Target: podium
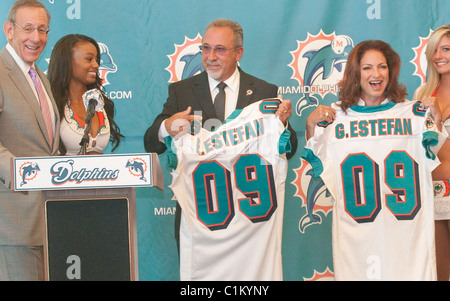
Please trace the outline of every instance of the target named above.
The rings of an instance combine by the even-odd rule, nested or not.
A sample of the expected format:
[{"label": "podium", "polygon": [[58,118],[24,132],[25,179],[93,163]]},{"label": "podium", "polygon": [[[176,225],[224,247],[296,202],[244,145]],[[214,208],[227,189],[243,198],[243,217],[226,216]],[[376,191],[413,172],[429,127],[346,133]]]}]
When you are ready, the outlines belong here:
[{"label": "podium", "polygon": [[77,280],[82,281],[108,280],[113,281],[131,281],[138,280],[138,268],[135,187],[154,187],[163,190],[163,176],[157,153],[140,154],[108,155],[17,158],[12,158],[13,186],[15,191],[34,191],[38,190],[42,192],[44,229],[44,257],[45,279],[51,281]]}]

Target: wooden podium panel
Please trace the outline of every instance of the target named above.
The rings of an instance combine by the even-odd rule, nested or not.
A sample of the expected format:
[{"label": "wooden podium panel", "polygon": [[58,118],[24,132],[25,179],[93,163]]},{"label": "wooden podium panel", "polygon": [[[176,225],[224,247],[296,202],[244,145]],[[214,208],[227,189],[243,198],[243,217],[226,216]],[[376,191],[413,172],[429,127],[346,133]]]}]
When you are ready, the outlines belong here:
[{"label": "wooden podium panel", "polygon": [[138,280],[135,199],[134,188],[109,188],[105,189],[83,189],[77,190],[43,191],[44,197],[45,234],[44,255],[46,280],[56,281],[73,280],[83,281],[104,280],[115,281]]}]

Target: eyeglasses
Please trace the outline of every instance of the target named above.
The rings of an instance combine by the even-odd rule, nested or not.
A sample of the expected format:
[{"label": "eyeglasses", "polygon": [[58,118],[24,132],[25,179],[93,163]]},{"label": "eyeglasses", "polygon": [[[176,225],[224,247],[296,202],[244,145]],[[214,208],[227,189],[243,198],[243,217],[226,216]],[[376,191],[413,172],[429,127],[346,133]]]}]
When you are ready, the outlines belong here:
[{"label": "eyeglasses", "polygon": [[37,30],[40,35],[48,35],[50,28],[40,27],[33,27],[29,25],[28,25],[24,27],[16,23],[13,23],[13,24],[18,26],[23,30],[25,34],[30,34],[34,32],[34,30]]},{"label": "eyeglasses", "polygon": [[200,45],[199,47],[203,54],[208,54],[213,50],[218,55],[223,55],[229,50],[237,48],[238,47],[227,48],[220,46],[216,46],[218,47],[213,48],[207,45]]}]

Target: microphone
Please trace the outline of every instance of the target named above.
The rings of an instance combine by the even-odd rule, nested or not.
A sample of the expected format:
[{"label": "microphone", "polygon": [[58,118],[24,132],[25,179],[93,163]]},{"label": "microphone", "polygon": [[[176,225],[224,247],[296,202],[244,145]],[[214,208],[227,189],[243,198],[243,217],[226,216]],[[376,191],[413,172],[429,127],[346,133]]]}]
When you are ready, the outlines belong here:
[{"label": "microphone", "polygon": [[101,111],[104,105],[104,102],[102,94],[98,89],[91,89],[83,94],[83,101],[86,111],[85,127],[86,129],[90,128],[91,122],[94,115],[96,111]]},{"label": "microphone", "polygon": [[104,106],[104,102],[102,93],[97,89],[91,89],[83,94],[82,99],[83,97],[83,102],[87,112],[91,100],[95,100],[97,101],[96,105],[92,105],[95,107],[95,111],[101,111]]},{"label": "microphone", "polygon": [[95,98],[91,98],[88,102],[88,105],[86,109],[85,127],[86,129],[91,126],[92,119],[95,113],[96,109],[95,109],[98,103],[98,102]]},{"label": "microphone", "polygon": [[101,111],[104,105],[104,102],[102,94],[98,89],[93,89],[88,91],[83,94],[83,102],[86,109],[85,127],[84,134],[79,144],[81,147],[79,154],[85,154],[89,140],[89,134],[93,117],[96,111]]}]

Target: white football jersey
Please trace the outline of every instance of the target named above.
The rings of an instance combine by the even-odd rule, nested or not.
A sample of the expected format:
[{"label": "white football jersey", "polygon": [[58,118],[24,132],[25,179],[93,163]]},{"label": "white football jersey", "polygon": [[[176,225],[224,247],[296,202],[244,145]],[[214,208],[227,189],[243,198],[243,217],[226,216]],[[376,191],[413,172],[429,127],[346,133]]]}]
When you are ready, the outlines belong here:
[{"label": "white football jersey", "polygon": [[330,124],[320,123],[315,129],[314,137],[309,140],[301,156],[311,164],[316,177],[321,177],[334,200],[332,227],[332,240],[335,280],[436,280],[435,265],[433,205],[433,189],[431,171],[440,163],[429,147],[437,143],[438,135],[436,126],[417,102],[408,101],[398,104],[390,102],[377,106],[351,106],[345,114],[336,104],[332,105],[336,112],[336,119]]},{"label": "white football jersey", "polygon": [[275,114],[280,100],[271,99],[257,102],[235,112],[219,127],[213,131],[209,131],[199,126],[194,127],[194,134],[188,133],[172,140],[168,148],[175,156],[168,154],[173,167],[171,188],[182,209],[182,216],[180,228],[180,280],[230,280],[234,281],[275,280],[282,280],[281,242],[284,205],[285,182],[287,170],[287,162],[285,152],[289,150],[290,145],[289,141],[290,133]]}]

